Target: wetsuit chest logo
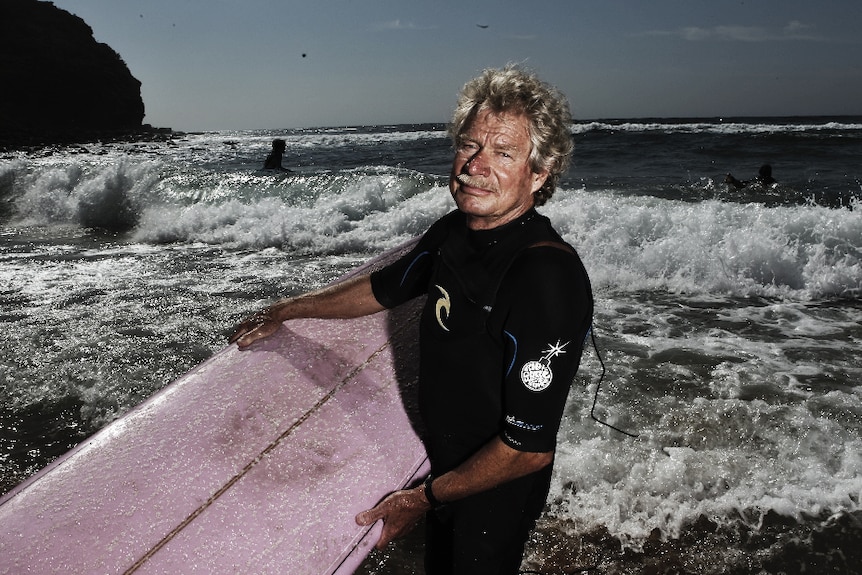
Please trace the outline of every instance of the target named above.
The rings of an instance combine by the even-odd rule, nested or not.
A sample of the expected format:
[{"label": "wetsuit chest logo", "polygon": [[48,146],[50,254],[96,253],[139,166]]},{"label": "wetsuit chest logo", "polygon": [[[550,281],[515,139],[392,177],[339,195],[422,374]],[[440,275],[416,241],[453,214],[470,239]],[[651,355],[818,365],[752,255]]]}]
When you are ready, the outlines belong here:
[{"label": "wetsuit chest logo", "polygon": [[436,301],[435,312],[436,318],[438,323],[443,330],[448,332],[449,328],[445,325],[444,321],[447,320],[450,314],[451,300],[448,292],[444,288],[439,285],[434,286],[440,291],[441,297]]}]

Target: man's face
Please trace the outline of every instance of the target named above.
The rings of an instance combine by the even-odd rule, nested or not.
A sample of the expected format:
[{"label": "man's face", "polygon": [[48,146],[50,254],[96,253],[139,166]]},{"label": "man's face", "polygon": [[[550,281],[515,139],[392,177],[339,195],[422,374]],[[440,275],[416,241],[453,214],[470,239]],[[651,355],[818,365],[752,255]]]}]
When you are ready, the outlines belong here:
[{"label": "man's face", "polygon": [[497,114],[482,109],[460,135],[450,177],[450,191],[460,211],[467,214],[469,227],[476,230],[493,228],[512,221],[530,209],[534,203],[533,194],[540,189],[547,177],[547,171],[533,173],[529,165],[529,158],[531,150],[527,119],[524,115],[508,113]]}]

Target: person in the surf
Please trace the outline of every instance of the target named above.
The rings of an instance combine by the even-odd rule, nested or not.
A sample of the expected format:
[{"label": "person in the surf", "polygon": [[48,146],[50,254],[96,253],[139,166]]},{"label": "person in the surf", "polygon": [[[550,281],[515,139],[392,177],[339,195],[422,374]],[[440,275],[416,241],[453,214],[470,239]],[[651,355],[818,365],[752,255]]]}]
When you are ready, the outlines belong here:
[{"label": "person in the surf", "polygon": [[419,404],[432,473],[423,484],[390,494],[374,507],[357,515],[356,522],[362,526],[384,521],[378,549],[407,532],[425,516],[425,570],[426,574],[517,575],[521,564],[524,546],[549,494],[557,436],[569,389],[576,374],[593,314],[593,300],[588,275],[576,251],[554,230],[549,219],[537,211],[553,194],[572,153],[571,116],[565,96],[530,73],[513,66],[500,70],[488,70],[464,86],[449,129],[455,149],[448,187],[457,208],[435,222],[409,252],[386,268],[307,294],[278,301],[240,324],[229,339],[243,349],[277,331],[285,320],[303,317],[334,318],[358,317],[391,308],[418,297],[426,298],[420,321]]},{"label": "person in the surf", "polygon": [[737,180],[732,174],[728,173],[725,179],[725,183],[732,185],[734,188],[739,189],[754,185],[766,188],[778,183],[772,176],[772,168],[770,164],[763,164],[760,168],[757,176],[756,176],[750,180]]},{"label": "person in the surf", "polygon": [[290,170],[282,166],[283,157],[286,147],[286,142],[282,139],[274,139],[272,143],[272,150],[265,160],[263,169],[269,170],[290,171]]}]

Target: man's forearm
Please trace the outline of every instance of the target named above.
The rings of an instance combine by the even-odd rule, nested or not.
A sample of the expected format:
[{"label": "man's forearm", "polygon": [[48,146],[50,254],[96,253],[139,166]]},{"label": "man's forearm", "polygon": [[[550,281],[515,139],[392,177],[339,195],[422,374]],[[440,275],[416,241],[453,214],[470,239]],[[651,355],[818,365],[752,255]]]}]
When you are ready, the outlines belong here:
[{"label": "man's forearm", "polygon": [[384,310],[383,306],[378,303],[373,294],[369,275],[364,275],[299,296],[285,299],[275,303],[268,308],[273,318],[283,322],[290,319],[303,318],[313,318],[340,319],[359,317]]},{"label": "man's forearm", "polygon": [[505,443],[497,436],[461,465],[435,479],[433,483],[433,492],[436,498],[442,502],[454,501],[492,488],[507,482],[537,471],[552,463],[554,456],[553,452],[542,452],[538,453],[517,451]]}]

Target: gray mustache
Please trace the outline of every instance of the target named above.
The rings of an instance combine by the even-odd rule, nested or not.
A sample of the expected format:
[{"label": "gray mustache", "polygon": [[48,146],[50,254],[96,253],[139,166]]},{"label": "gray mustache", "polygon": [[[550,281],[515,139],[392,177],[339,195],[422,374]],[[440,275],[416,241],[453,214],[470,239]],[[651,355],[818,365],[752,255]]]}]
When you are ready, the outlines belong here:
[{"label": "gray mustache", "polygon": [[469,174],[460,174],[456,176],[457,181],[464,185],[482,189],[497,193],[498,191],[495,185],[481,177],[468,175]]}]

